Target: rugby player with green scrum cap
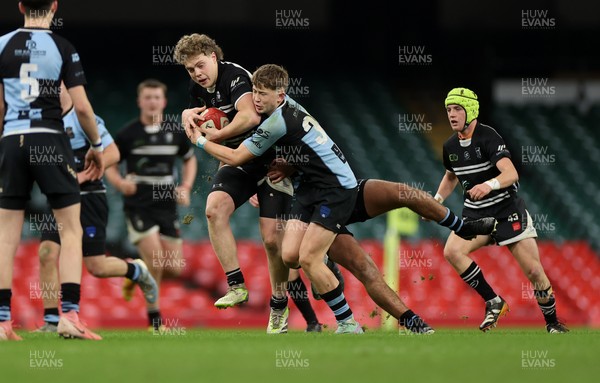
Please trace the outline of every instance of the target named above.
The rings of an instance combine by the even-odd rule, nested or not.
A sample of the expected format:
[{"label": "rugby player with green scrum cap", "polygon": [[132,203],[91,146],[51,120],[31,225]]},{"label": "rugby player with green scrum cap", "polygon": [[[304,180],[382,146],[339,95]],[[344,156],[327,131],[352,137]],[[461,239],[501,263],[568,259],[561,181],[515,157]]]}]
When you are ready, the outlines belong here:
[{"label": "rugby player with green scrum cap", "polygon": [[485,301],[485,317],[479,328],[485,332],[496,326],[499,318],[509,311],[507,302],[495,293],[484,277],[479,267],[468,255],[483,246],[495,243],[501,246],[507,246],[526,276],[534,286],[534,294],[546,322],[546,328],[549,333],[565,333],[569,331],[557,318],[555,298],[551,284],[542,267],[536,241],[537,233],[523,200],[517,196],[519,176],[511,160],[511,155],[503,139],[496,130],[478,121],[479,103],[477,95],[467,88],[455,88],[450,91],[445,100],[446,111],[453,134],[443,145],[443,161],[446,171],[440,183],[435,199],[442,203],[452,192],[458,183],[462,184],[464,201],[463,217],[465,221],[486,217],[495,217],[498,223],[496,231],[490,235],[480,235],[469,241],[460,237],[453,232],[449,236],[444,249],[444,256],[463,280],[477,292]]}]

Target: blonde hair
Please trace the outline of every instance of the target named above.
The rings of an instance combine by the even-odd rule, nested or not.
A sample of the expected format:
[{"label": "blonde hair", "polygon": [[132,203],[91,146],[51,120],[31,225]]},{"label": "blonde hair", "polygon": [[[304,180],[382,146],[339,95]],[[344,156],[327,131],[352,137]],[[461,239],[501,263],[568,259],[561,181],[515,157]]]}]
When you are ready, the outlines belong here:
[{"label": "blonde hair", "polygon": [[174,59],[180,64],[184,64],[187,58],[202,54],[208,56],[213,52],[215,53],[217,60],[223,60],[224,56],[222,49],[216,44],[215,40],[204,34],[199,34],[196,33],[183,36],[178,42],[174,51]]}]

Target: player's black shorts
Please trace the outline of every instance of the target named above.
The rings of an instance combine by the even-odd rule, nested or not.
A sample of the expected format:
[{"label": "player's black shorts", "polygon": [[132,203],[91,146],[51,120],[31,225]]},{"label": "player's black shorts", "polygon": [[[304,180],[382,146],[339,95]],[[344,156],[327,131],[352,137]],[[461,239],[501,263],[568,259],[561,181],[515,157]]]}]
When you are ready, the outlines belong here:
[{"label": "player's black shorts", "polygon": [[217,172],[214,179],[211,191],[223,191],[230,195],[233,200],[236,209],[245,203],[252,195],[257,194],[259,202],[259,216],[265,218],[272,218],[276,219],[288,213],[291,207],[293,194],[293,188],[289,178],[278,183],[274,184],[266,177],[266,168],[262,167],[257,167],[251,168],[245,167],[243,170],[237,167],[229,166],[223,166]]},{"label": "player's black shorts", "polygon": [[346,225],[358,222],[364,222],[374,217],[368,215],[366,210],[364,196],[364,187],[368,179],[357,179],[358,187],[358,192],[356,201],[351,213],[350,217],[346,223]]},{"label": "player's black shorts", "polygon": [[34,181],[38,183],[40,189],[46,196],[52,208],[57,209],[64,208],[80,202],[80,191],[75,170],[73,155],[69,140],[66,134],[52,133],[31,133],[10,135],[0,138],[0,208],[16,210],[24,210],[30,194]]},{"label": "player's black shorts", "polygon": [[169,208],[165,209],[161,208],[143,207],[127,207],[125,210],[130,241],[135,244],[149,234],[157,232],[166,237],[176,239],[180,239],[180,227],[176,208]]},{"label": "player's black shorts", "polygon": [[[106,254],[106,228],[108,221],[108,206],[105,193],[89,193],[81,196],[81,209],[80,220],[83,231],[82,244],[83,256],[96,256]],[[55,221],[50,218],[50,225],[43,225],[43,229],[41,235],[41,241],[51,241],[60,245],[60,239]],[[50,213],[49,217],[54,217]]]},{"label": "player's black shorts", "polygon": [[[511,197],[511,204],[507,207],[503,207],[501,214],[493,215],[498,221],[496,229],[496,233],[492,235],[493,240],[500,246],[511,244],[526,238],[537,238],[537,233],[534,224],[526,208],[524,200],[518,197]],[[465,217],[464,220],[474,219]]]},{"label": "player's black shorts", "polygon": [[338,187],[323,189],[315,188],[301,184],[297,190],[294,203],[290,215],[291,217],[306,223],[314,222],[319,224],[327,229],[336,233],[346,232],[345,225],[350,216],[357,197],[358,191],[357,187],[350,189],[346,189]]}]

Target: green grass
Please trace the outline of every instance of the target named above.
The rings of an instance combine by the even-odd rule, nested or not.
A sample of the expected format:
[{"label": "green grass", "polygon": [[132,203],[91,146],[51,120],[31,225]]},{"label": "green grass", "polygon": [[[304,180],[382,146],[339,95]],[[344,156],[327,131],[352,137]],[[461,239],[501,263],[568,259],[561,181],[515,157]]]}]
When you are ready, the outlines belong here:
[{"label": "green grass", "polygon": [[[574,329],[569,334],[549,335],[542,328],[516,329],[497,329],[484,335],[477,330],[441,329],[431,336],[400,336],[396,333],[369,331],[361,336],[351,335],[335,336],[330,329],[321,334],[290,333],[286,335],[268,336],[259,330],[215,330],[185,329],[178,335],[153,335],[145,331],[99,331],[105,340],[98,342],[59,339],[55,334],[36,334],[21,332],[24,342],[0,342],[0,382],[7,382],[125,382],[290,382],[417,382],[531,382],[536,383],[559,382],[596,382],[600,373],[600,330]],[[523,363],[533,365],[539,368],[523,368]],[[54,368],[31,367],[37,364]]]}]

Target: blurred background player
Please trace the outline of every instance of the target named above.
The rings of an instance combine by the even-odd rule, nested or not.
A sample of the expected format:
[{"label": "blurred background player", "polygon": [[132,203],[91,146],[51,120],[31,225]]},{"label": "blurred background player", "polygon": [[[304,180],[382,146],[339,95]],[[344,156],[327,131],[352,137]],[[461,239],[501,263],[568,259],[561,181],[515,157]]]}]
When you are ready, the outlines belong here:
[{"label": "blurred background player", "polygon": [[338,281],[333,273],[323,262],[327,250],[351,213],[357,195],[357,184],[354,175],[342,153],[313,117],[308,114],[302,107],[285,94],[289,79],[287,72],[280,66],[269,64],[260,67],[253,75],[253,100],[256,111],[266,117],[251,137],[244,140],[242,145],[233,150],[207,140],[203,135],[205,129],[185,128],[190,140],[216,158],[231,166],[239,166],[263,154],[276,144],[297,148],[300,156],[306,156],[307,160],[295,165],[302,174],[302,179],[295,193],[295,201],[285,227],[285,233],[282,244],[282,257],[287,266],[294,268],[302,267],[311,281],[322,293],[322,297],[334,313],[338,326],[336,333],[363,333],[362,327],[355,319]]},{"label": "blurred background player", "polygon": [[[116,165],[106,170],[107,180],[124,195],[124,205],[130,241],[136,246],[140,256],[149,269],[158,286],[164,277],[176,277],[180,275],[182,263],[182,242],[180,238],[177,205],[190,206],[190,193],[197,173],[197,163],[193,149],[179,127],[164,125],[163,120],[163,113],[167,103],[167,86],[161,82],[153,79],[147,79],[139,84],[137,90],[137,101],[140,112],[139,118],[121,129],[116,137],[115,142],[121,154],[121,161],[126,161],[126,176],[122,177]],[[156,329],[161,329],[162,321],[158,300],[147,305],[149,324]],[[123,288],[124,299],[131,300],[135,285],[133,280],[126,279]],[[175,185],[176,158],[183,159],[181,185]]]},{"label": "blurred background player", "polygon": [[557,319],[555,298],[551,284],[542,267],[536,241],[537,233],[524,201],[517,196],[519,176],[511,160],[511,156],[502,137],[492,128],[478,122],[479,104],[476,94],[471,90],[464,88],[455,88],[448,93],[445,103],[448,119],[454,134],[443,144],[443,161],[446,171],[441,181],[435,198],[441,203],[450,195],[459,181],[463,189],[464,197],[463,217],[465,221],[493,215],[498,221],[497,230],[492,236],[486,235],[478,236],[469,242],[452,232],[448,238],[443,255],[465,282],[474,289],[485,301],[485,317],[479,328],[485,332],[496,326],[499,317],[508,313],[508,305],[492,288],[487,282],[477,264],[469,257],[470,253],[481,247],[495,242],[501,246],[506,245],[533,286],[535,296],[546,322],[546,328],[549,333],[564,333],[569,330]]},{"label": "blurred background player", "polygon": [[[91,274],[98,278],[125,277],[134,281],[140,286],[148,303],[154,303],[158,293],[157,286],[141,258],[129,263],[119,258],[106,256],[106,228],[108,220],[108,207],[105,186],[101,180],[90,180],[90,169],[84,170],[84,157],[90,146],[85,137],[84,132],[73,108],[73,103],[64,85],[60,93],[60,100],[63,113],[63,123],[73,151],[81,197],[81,223],[83,231],[82,247],[84,265]],[[58,272],[57,263],[60,250],[60,238],[56,230],[43,230],[38,253],[40,258],[40,283],[44,308],[44,324],[36,332],[56,332],[59,318],[58,311]],[[96,115],[96,121],[104,149],[105,167],[109,167],[119,162],[119,152],[102,119]],[[47,228],[55,228],[55,222],[51,222]]]},{"label": "blurred background player", "polygon": [[[104,170],[102,141],[97,129],[94,112],[88,100],[84,86],[86,82],[79,55],[70,43],[48,30],[58,6],[56,1],[44,0],[24,0],[19,3],[19,10],[24,16],[24,27],[0,37],[0,132],[0,221],[3,225],[0,235],[0,340],[21,340],[12,329],[11,307],[13,260],[19,244],[24,220],[24,211],[34,180],[46,196],[55,216],[62,245],[59,258],[59,278],[61,285],[61,315],[58,325],[58,332],[62,337],[100,340],[100,336],[88,330],[78,317],[82,263],[82,230],[80,222],[80,197],[72,151],[63,128],[59,96],[61,81],[65,84],[73,101],[74,109],[91,146],[85,157],[85,169],[95,164],[88,174],[91,180],[99,180]],[[53,160],[38,153],[53,153]],[[43,51],[45,59],[38,59]]]},{"label": "blurred background player", "polygon": [[[286,285],[289,270],[282,261],[281,250],[283,231],[278,225],[289,211],[293,190],[290,180],[286,180],[275,185],[266,176],[268,168],[275,156],[274,149],[264,154],[238,167],[221,164],[213,180],[213,185],[206,202],[206,215],[211,243],[226,276],[228,285],[228,292],[214,303],[216,307],[223,309],[246,302],[249,298],[244,278],[237,255],[237,245],[230,226],[230,216],[256,192],[260,201],[259,224],[261,236],[267,256],[272,293],[270,301],[270,316],[267,334],[286,333],[289,311],[287,304]],[[223,52],[213,39],[205,35],[194,34],[181,37],[175,48],[175,59],[183,65],[190,76],[190,108],[182,111],[182,120],[185,128],[198,127],[197,122],[201,122],[200,113],[208,107],[217,107],[228,115],[230,123],[222,129],[206,131],[207,138],[232,148],[237,148],[243,140],[252,135],[261,120],[253,105],[252,96],[251,74],[238,64],[223,61]]]}]

